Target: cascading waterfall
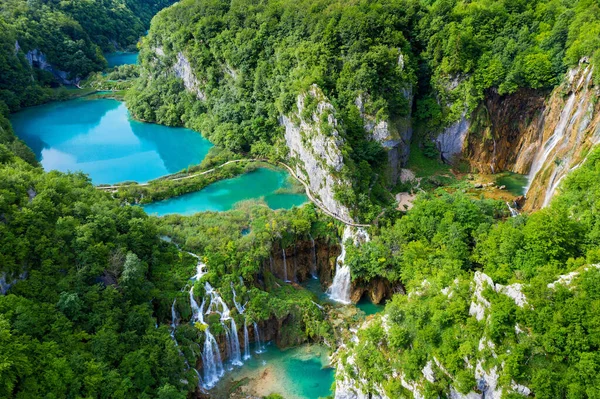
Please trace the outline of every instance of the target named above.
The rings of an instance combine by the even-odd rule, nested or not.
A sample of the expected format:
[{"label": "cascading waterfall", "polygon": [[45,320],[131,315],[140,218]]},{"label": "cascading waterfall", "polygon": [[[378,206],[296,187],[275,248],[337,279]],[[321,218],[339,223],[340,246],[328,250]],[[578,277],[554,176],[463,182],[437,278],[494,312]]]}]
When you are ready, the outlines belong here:
[{"label": "cascading waterfall", "polygon": [[202,357],[204,376],[204,385],[206,389],[212,388],[224,374],[224,369],[218,345],[214,337],[207,327],[205,330],[205,338],[204,349],[202,353]]},{"label": "cascading waterfall", "polygon": [[196,281],[200,280],[202,276],[206,274],[206,264],[202,262],[201,258],[197,255],[190,252],[186,252],[190,255],[197,259],[196,272],[196,273],[191,279]]},{"label": "cascading waterfall", "polygon": [[243,314],[245,310],[245,304],[244,306],[240,305],[237,301],[237,296],[236,292],[234,288],[233,282],[231,282],[231,286],[233,297],[233,301],[236,308],[239,314]]},{"label": "cascading waterfall", "polygon": [[311,274],[312,278],[316,279],[318,278],[317,273],[317,259],[316,255],[315,242],[312,236],[312,235],[309,234],[312,244],[312,248],[313,264],[311,270]]},{"label": "cascading waterfall", "polygon": [[[249,343],[247,323],[245,319],[244,324],[244,353],[243,360],[247,360],[251,358],[250,354]],[[245,311],[245,305],[240,305],[237,301],[237,294],[234,287],[233,282],[231,282],[231,286],[233,297],[233,301],[236,308],[239,314],[243,314]],[[241,285],[244,286],[243,280],[240,275],[239,280]]]},{"label": "cascading waterfall", "polygon": [[511,206],[510,202],[507,201],[506,204],[510,212],[511,216],[511,217],[515,217],[519,215],[519,213],[516,208],[516,204],[513,202],[514,207],[512,206]]},{"label": "cascading waterfall", "polygon": [[[205,286],[206,295],[207,293],[210,297],[210,302],[206,313],[216,313],[220,314],[221,323],[226,332],[226,343],[228,350],[229,356],[231,360],[231,364],[238,366],[243,364],[241,360],[239,338],[235,321],[230,314],[230,310],[217,291],[206,281]],[[224,323],[228,320],[230,320],[230,328]]]},{"label": "cascading waterfall", "polygon": [[171,311],[172,320],[171,327],[171,332],[170,334],[176,346],[178,346],[178,342],[175,338],[175,330],[177,326],[177,314],[175,308],[176,303],[176,299],[175,299],[172,304]]},{"label": "cascading waterfall", "polygon": [[332,285],[329,287],[328,292],[330,299],[345,304],[350,304],[351,284],[351,275],[349,266],[345,264],[346,248],[346,242],[350,239],[352,239],[354,245],[358,245],[360,237],[365,241],[369,240],[368,234],[362,229],[357,229],[356,233],[354,233],[351,226],[346,226],[342,237],[341,248],[341,252],[336,261],[336,270]]},{"label": "cascading waterfall", "polygon": [[255,334],[255,340],[256,348],[255,352],[258,354],[262,353],[264,350],[264,348],[260,338],[260,335],[259,328],[256,322],[253,323]]},{"label": "cascading waterfall", "polygon": [[571,115],[576,99],[575,93],[572,93],[569,97],[561,113],[559,121],[553,133],[540,149],[531,167],[528,177],[529,182],[526,188],[526,192],[528,191],[534,178],[543,167],[549,156],[564,137],[570,120],[571,120]]},{"label": "cascading waterfall", "polygon": [[285,249],[282,249],[283,257],[283,261],[284,277],[284,281],[287,282],[289,281],[287,275],[287,267],[286,256]]},{"label": "cascading waterfall", "polygon": [[[190,301],[190,305],[192,312],[192,321],[199,321],[202,316],[202,310],[198,305],[194,297],[193,291],[194,287],[193,285],[190,289],[189,293]],[[204,301],[203,304],[204,306]]]},{"label": "cascading waterfall", "polygon": [[231,335],[230,333],[231,339],[231,361],[233,365],[239,366],[243,365],[241,358],[240,344],[239,341],[237,327],[235,321],[233,317],[230,318],[231,324]]},{"label": "cascading waterfall", "polygon": [[204,347],[201,355],[202,359],[204,375],[203,384],[203,388],[208,389],[212,388],[224,374],[224,370],[219,348],[217,343],[208,326],[204,320],[204,311],[205,301],[204,297],[201,306],[198,306],[193,294],[193,285],[189,292],[190,302],[190,306],[192,310],[192,321],[199,322],[206,327],[204,331],[205,336]]},{"label": "cascading waterfall", "polygon": [[250,356],[249,340],[249,336],[248,332],[247,321],[245,321],[244,324],[244,355],[243,359],[246,360],[250,359],[251,355]]},{"label": "cascading waterfall", "polygon": [[270,270],[272,274],[274,270],[273,265],[273,260],[272,256],[269,257],[270,263]]}]

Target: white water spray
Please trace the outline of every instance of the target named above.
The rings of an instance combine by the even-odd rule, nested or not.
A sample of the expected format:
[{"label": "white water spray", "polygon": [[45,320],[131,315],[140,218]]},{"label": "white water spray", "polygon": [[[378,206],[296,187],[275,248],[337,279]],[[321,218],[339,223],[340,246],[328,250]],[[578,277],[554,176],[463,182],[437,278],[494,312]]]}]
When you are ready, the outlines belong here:
[{"label": "white water spray", "polygon": [[260,336],[259,328],[256,322],[253,323],[255,334],[255,342],[256,346],[255,351],[258,354],[263,353],[264,349]]},{"label": "white water spray", "polygon": [[246,360],[250,359],[251,355],[250,353],[249,340],[249,335],[248,330],[247,323],[245,320],[244,325],[244,355],[243,359]]},{"label": "white water spray", "polygon": [[284,280],[285,282],[289,282],[287,274],[287,267],[286,256],[285,249],[282,249],[283,257],[283,262],[284,276]]},{"label": "white water spray", "polygon": [[342,237],[341,248],[341,252],[336,261],[336,270],[332,285],[329,287],[328,292],[330,299],[345,304],[350,304],[351,284],[351,275],[349,266],[345,264],[346,248],[346,242],[351,239],[354,245],[358,245],[362,241],[368,241],[370,236],[362,229],[357,229],[355,234],[353,231],[351,226],[346,226]]},{"label": "white water spray", "polygon": [[519,213],[516,208],[516,204],[513,202],[514,207],[512,206],[511,206],[510,202],[507,201],[506,204],[510,212],[511,216],[511,217],[515,217],[519,215]]},{"label": "white water spray", "polygon": [[575,93],[572,93],[569,97],[561,113],[559,121],[553,133],[543,145],[536,156],[529,173],[528,178],[528,184],[526,188],[526,192],[528,191],[535,177],[545,164],[549,156],[565,136],[566,129],[568,124],[571,119],[571,114],[575,103],[576,97]]}]

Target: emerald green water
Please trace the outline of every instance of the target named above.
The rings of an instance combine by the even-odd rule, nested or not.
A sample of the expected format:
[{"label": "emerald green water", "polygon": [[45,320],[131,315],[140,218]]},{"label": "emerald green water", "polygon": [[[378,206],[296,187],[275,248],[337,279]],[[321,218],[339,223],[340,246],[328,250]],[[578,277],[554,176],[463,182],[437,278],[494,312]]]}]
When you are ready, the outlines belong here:
[{"label": "emerald green water", "polygon": [[325,349],[317,346],[303,346],[283,351],[272,345],[267,345],[265,352],[258,354],[252,354],[252,358],[245,362],[244,366],[226,374],[214,390],[210,392],[211,397],[217,399],[228,398],[228,390],[235,382],[247,378],[246,383],[249,394],[261,397],[271,394],[277,393],[288,399],[315,399],[332,395],[331,386],[334,381],[334,369],[325,366],[327,362],[327,354]]},{"label": "emerald green water", "polygon": [[506,190],[516,196],[525,195],[525,189],[528,183],[528,176],[514,173],[506,172],[499,175],[496,180],[496,185],[501,186],[503,185],[506,186]]},{"label": "emerald green water", "polygon": [[108,63],[108,67],[111,68],[121,65],[133,64],[137,64],[138,58],[138,53],[115,52],[113,53],[108,53],[104,55]]},{"label": "emerald green water", "polygon": [[209,211],[225,211],[230,210],[241,201],[262,198],[271,209],[286,209],[301,205],[308,200],[305,194],[280,193],[276,191],[287,188],[288,173],[282,170],[276,170],[265,168],[260,168],[250,172],[234,178],[216,182],[199,191],[157,202],[148,204],[143,206],[147,213],[159,216],[171,214],[191,215],[198,212]]},{"label": "emerald green water", "polygon": [[89,175],[95,184],[107,184],[128,181],[145,182],[164,175],[177,172],[191,165],[200,163],[213,145],[198,133],[185,128],[174,128],[153,124],[144,123],[132,120],[123,102],[110,99],[77,99],[68,101],[51,103],[26,109],[10,116],[16,134],[32,149],[45,170],[74,171],[81,171]]},{"label": "emerald green water", "polygon": [[356,305],[359,309],[363,311],[367,316],[376,314],[384,310],[385,306],[386,305],[379,304],[375,304],[365,297],[363,297]]}]

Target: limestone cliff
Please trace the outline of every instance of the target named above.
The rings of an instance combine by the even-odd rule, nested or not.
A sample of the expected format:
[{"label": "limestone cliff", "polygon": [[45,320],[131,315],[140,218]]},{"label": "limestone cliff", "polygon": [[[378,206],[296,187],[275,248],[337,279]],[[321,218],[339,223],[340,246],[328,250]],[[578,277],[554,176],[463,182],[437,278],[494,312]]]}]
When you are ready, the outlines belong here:
[{"label": "limestone cliff", "polygon": [[[30,67],[40,69],[49,72],[54,76],[56,80],[62,84],[67,85],[76,85],[80,82],[81,78],[77,77],[73,78],[70,78],[68,73],[64,71],[58,69],[48,62],[46,55],[38,49],[34,49],[29,51],[25,55],[25,57],[28,62]],[[17,41],[15,44],[15,51],[19,51],[21,49]]]},{"label": "limestone cliff", "polygon": [[466,114],[463,114],[460,120],[447,127],[439,134],[435,140],[442,160],[447,163],[453,163],[459,158],[462,152],[467,134],[471,123],[466,118]]},{"label": "limestone cliff", "polygon": [[182,79],[184,83],[185,88],[189,91],[195,93],[198,99],[202,100],[206,100],[206,95],[201,89],[200,82],[196,78],[193,73],[192,68],[189,61],[186,57],[182,52],[178,52],[175,63],[173,66],[173,70],[176,76]]},{"label": "limestone cliff", "polygon": [[388,158],[388,178],[391,185],[396,184],[399,177],[401,168],[405,165],[408,160],[412,135],[411,111],[413,102],[413,93],[411,84],[407,83],[401,93],[408,102],[409,113],[405,116],[380,120],[375,116],[369,114],[366,110],[365,103],[369,102],[371,97],[366,93],[361,93],[356,99],[355,104],[359,111],[364,123],[364,127],[371,139],[380,143],[386,149]]},{"label": "limestone cliff", "polygon": [[[475,381],[474,389],[466,394],[459,393],[453,386],[452,381],[457,377],[452,375],[434,353],[428,354],[425,364],[417,378],[410,379],[402,373],[401,369],[394,367],[394,351],[388,352],[388,339],[393,339],[392,323],[387,313],[368,320],[361,325],[360,330],[379,324],[383,332],[383,339],[377,345],[383,348],[382,355],[388,357],[390,362],[389,374],[382,376],[381,384],[371,382],[365,370],[361,370],[356,364],[357,353],[367,342],[369,335],[355,333],[350,341],[335,355],[337,359],[336,380],[336,399],[352,399],[375,398],[384,399],[396,397],[400,385],[407,396],[417,399],[425,399],[431,396],[430,386],[440,380],[449,379],[452,383],[447,388],[447,396],[456,399],[477,399],[490,398],[499,399],[514,392],[527,397],[531,392],[528,387],[519,384],[507,377],[502,378],[504,371],[504,363],[497,365],[487,359],[498,357],[497,349],[482,328],[480,340],[473,357],[464,356],[464,368],[471,373]],[[490,323],[490,303],[483,294],[487,288],[512,299],[519,308],[530,309],[520,283],[506,286],[495,284],[490,277],[480,272],[476,272],[471,281],[471,300],[469,315],[480,323]],[[431,292],[432,288],[425,279],[421,289],[409,293],[409,297],[425,295],[430,296],[435,294]],[[459,289],[459,281],[455,280],[452,285],[441,290],[437,295],[443,295],[449,299],[455,295],[454,291]],[[515,335],[523,334],[518,325],[515,325]]]},{"label": "limestone cliff", "polygon": [[[511,95],[502,96],[492,90],[488,91],[484,101],[468,119],[450,128],[441,136],[447,150],[456,153],[462,146],[462,155],[476,171],[483,173],[496,173],[502,171],[510,171],[530,176],[525,208],[532,210],[547,206],[563,178],[582,163],[590,149],[600,141],[600,106],[597,100],[600,90],[592,80],[594,68],[585,57],[579,65],[568,72],[562,83],[550,93],[528,89],[522,89]],[[463,135],[466,141],[461,141]]]},{"label": "limestone cliff", "polygon": [[[547,102],[543,120],[535,144],[537,150],[531,159],[532,165],[529,173],[530,183],[527,193],[526,208],[535,209],[548,205],[563,178],[571,171],[579,167],[585,159],[590,149],[600,141],[600,105],[597,100],[600,95],[600,88],[594,85],[592,78],[594,66],[583,60],[578,67],[570,70],[563,84],[555,90]],[[528,154],[521,154],[518,159],[527,158]]]},{"label": "limestone cliff", "polygon": [[[289,162],[295,171],[296,176],[307,184],[316,200],[332,214],[348,222],[352,222],[349,209],[335,198],[336,190],[350,187],[350,183],[341,175],[344,167],[344,158],[342,154],[343,139],[337,131],[338,126],[334,109],[318,86],[314,85],[307,92],[298,96],[295,109],[290,115],[281,115],[279,122],[285,129],[285,141],[289,150]],[[314,105],[313,109],[308,109],[309,103]]]}]

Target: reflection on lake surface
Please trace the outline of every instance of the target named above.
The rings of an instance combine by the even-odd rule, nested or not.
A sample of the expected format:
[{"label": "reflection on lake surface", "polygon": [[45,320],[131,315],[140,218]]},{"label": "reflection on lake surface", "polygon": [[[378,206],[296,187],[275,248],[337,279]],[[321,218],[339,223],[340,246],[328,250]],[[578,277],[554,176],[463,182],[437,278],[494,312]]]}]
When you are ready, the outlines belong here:
[{"label": "reflection on lake surface", "polygon": [[110,99],[99,99],[95,100],[78,99],[62,102],[57,102],[30,108],[12,115],[10,119],[16,134],[30,146],[45,170],[80,171],[89,174],[94,184],[106,184],[129,181],[145,182],[164,175],[177,172],[191,165],[200,163],[206,155],[212,144],[198,133],[184,128],[174,128],[132,120],[123,102]]}]

